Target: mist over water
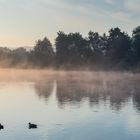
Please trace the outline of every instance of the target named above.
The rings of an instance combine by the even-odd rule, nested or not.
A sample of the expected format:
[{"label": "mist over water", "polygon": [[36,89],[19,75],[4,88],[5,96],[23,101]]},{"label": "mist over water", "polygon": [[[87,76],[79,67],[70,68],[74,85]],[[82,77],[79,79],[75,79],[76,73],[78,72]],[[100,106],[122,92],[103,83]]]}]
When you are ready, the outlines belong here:
[{"label": "mist over water", "polygon": [[[76,71],[65,71],[41,70],[32,70],[10,69],[0,69],[0,121],[4,126],[5,129],[0,131],[0,139],[5,140],[51,140],[60,140],[64,139],[71,140],[71,139],[78,140],[89,140],[94,139],[103,140],[107,139],[116,140],[120,139],[127,140],[129,139],[140,140],[140,93],[139,95],[140,87],[139,85],[140,81],[140,75],[128,72],[110,72]],[[30,130],[28,128],[28,121],[38,125],[38,129]]]}]

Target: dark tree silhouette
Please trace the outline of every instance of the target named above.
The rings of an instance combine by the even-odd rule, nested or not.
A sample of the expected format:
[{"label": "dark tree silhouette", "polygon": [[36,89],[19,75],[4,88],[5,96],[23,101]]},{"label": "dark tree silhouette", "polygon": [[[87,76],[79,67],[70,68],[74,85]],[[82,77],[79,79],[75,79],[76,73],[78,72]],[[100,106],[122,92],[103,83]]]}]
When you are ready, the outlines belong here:
[{"label": "dark tree silhouette", "polygon": [[135,64],[140,63],[140,26],[136,27],[133,31],[132,36],[132,46],[134,53],[134,62],[137,63]]},{"label": "dark tree silhouette", "polygon": [[33,64],[39,66],[41,66],[42,67],[51,65],[53,63],[54,53],[51,42],[45,37],[43,40],[38,40],[35,46],[34,45],[34,49],[30,52],[30,58]]},{"label": "dark tree silhouette", "polygon": [[65,33],[60,31],[60,32],[57,33],[58,36],[57,36],[55,44],[56,46],[56,56],[58,65],[64,65],[69,67],[70,66],[76,66],[81,65],[86,58],[85,59],[86,55],[86,47],[87,42],[82,36],[80,33],[73,33],[65,34]]},{"label": "dark tree silhouette", "polygon": [[124,62],[124,58],[126,57],[128,53],[131,49],[131,38],[124,32],[123,32],[118,28],[112,28],[112,30],[111,28],[109,32],[108,43],[108,47],[106,53],[107,51],[107,57],[109,57],[110,61],[110,62],[113,66],[116,65],[121,65],[119,64],[123,65],[122,63]]},{"label": "dark tree silhouette", "polygon": [[90,63],[92,66],[96,66],[96,68],[103,64],[102,61],[103,63],[105,53],[107,40],[107,36],[105,34],[102,36],[101,36],[96,32],[90,31],[88,34],[88,45],[91,51],[89,51],[90,53],[89,52],[90,58]]},{"label": "dark tree silhouette", "polygon": [[37,41],[35,46],[31,50],[27,51],[26,48],[20,47],[16,49],[11,49],[4,47],[0,47],[0,67],[14,66],[13,67],[17,66],[24,67],[28,66],[41,67],[48,67],[53,66],[59,68],[74,69],[86,67],[93,69],[97,68],[102,70],[106,69],[108,70],[113,69],[136,70],[140,70],[140,25],[134,29],[132,33],[132,38],[127,33],[123,32],[120,28],[116,27],[117,28],[111,28],[108,35],[105,34],[101,35],[97,32],[90,31],[87,37],[83,37],[79,32],[71,33],[67,34],[61,31],[58,32],[55,41],[55,47],[53,48],[51,43],[48,38],[44,37],[46,38]]},{"label": "dark tree silhouette", "polygon": [[67,59],[67,46],[66,48],[67,44],[67,36],[64,32],[60,31],[57,33],[56,41],[55,39],[56,53],[56,59],[57,65],[63,65],[65,63],[65,59]]}]

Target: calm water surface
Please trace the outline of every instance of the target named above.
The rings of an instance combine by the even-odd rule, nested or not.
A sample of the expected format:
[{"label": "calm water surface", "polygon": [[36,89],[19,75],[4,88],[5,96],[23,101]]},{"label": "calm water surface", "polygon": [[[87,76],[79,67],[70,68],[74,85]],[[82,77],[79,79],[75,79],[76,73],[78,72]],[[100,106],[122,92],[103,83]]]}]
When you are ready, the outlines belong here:
[{"label": "calm water surface", "polygon": [[[132,74],[120,74],[116,76],[112,75],[113,76],[97,76],[97,74],[95,79],[94,74],[89,76],[76,75],[70,74],[71,75],[59,76],[54,76],[51,78],[44,77],[37,80],[17,80],[19,81],[13,80],[8,81],[0,80],[0,122],[4,125],[5,129],[0,131],[0,140],[140,140],[140,85],[139,87],[140,80],[139,75],[136,76]],[[33,130],[34,129],[28,129],[28,122],[30,122],[38,124],[38,128]]]}]

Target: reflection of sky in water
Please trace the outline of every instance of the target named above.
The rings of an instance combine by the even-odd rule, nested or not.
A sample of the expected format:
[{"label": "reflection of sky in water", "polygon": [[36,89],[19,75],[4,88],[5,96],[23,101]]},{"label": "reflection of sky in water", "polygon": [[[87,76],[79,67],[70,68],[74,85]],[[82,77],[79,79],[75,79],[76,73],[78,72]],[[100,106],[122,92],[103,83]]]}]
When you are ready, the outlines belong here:
[{"label": "reflection of sky in water", "polygon": [[[117,90],[118,91],[114,90],[118,88],[116,84],[110,83],[91,82],[87,84],[77,81],[69,81],[67,78],[67,81],[59,80],[56,81],[54,80],[39,82],[18,82],[0,83],[0,122],[5,125],[5,129],[0,131],[0,140],[60,140],[64,139],[71,140],[89,140],[94,139],[103,140],[107,139],[116,140],[121,139],[126,140],[130,139],[139,140],[140,138],[140,116],[138,108],[139,104],[138,95],[139,88],[135,83],[135,86],[129,86],[124,82],[124,86],[121,86],[121,83],[117,85],[121,87]],[[35,130],[29,130],[27,125],[30,121],[34,123],[37,123],[39,128]],[[128,87],[128,89],[124,88]]]}]

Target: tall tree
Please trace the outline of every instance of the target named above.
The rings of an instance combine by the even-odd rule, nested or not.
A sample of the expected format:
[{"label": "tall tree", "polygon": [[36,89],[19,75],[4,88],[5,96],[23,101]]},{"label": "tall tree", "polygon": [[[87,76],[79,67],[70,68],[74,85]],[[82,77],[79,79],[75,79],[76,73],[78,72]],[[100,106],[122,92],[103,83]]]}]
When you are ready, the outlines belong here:
[{"label": "tall tree", "polygon": [[64,32],[60,31],[57,33],[56,41],[55,39],[56,53],[56,57],[57,65],[63,65],[65,62],[67,58],[67,36]]},{"label": "tall tree", "polygon": [[38,40],[35,46],[34,45],[34,49],[31,51],[31,55],[30,59],[31,58],[33,63],[37,64],[39,66],[48,66],[52,64],[53,63],[52,60],[53,62],[54,53],[51,42],[50,42],[48,38],[45,37],[43,40]]},{"label": "tall tree", "polygon": [[134,58],[136,63],[140,62],[140,26],[136,27],[133,31],[132,36],[132,47],[134,51]]},{"label": "tall tree", "polygon": [[102,60],[103,52],[105,45],[105,37],[100,36],[97,32],[90,31],[88,34],[88,45],[91,50],[90,53],[91,51],[90,56],[90,58],[93,63],[93,65],[97,65],[96,66],[100,64]]},{"label": "tall tree", "polygon": [[56,52],[57,60],[58,64],[68,66],[72,66],[72,65],[76,66],[82,64],[84,62],[85,58],[85,51],[87,43],[86,39],[84,39],[80,33],[72,33],[66,34],[63,32],[58,32],[57,35],[58,35],[56,39],[55,46],[56,44]]},{"label": "tall tree", "polygon": [[110,59],[110,60],[114,66],[116,63],[116,65],[120,63],[121,61],[121,64],[123,60],[126,56],[130,50],[131,48],[131,38],[124,32],[123,32],[118,28],[113,28],[109,30],[108,44],[109,46],[107,52],[107,54]]}]

